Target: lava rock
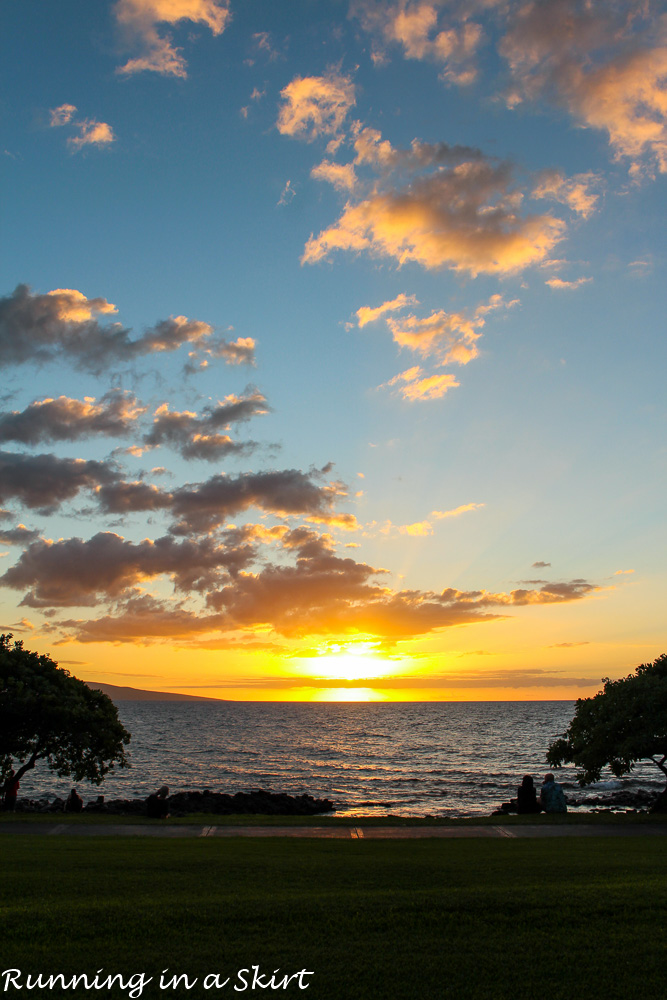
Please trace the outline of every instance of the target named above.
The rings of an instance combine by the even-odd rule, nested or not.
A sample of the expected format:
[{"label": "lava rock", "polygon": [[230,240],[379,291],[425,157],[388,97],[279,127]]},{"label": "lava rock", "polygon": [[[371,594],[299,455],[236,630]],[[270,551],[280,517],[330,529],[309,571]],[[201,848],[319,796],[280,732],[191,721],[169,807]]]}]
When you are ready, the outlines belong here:
[{"label": "lava rock", "polygon": [[[265,815],[304,816],[336,811],[333,802],[327,799],[318,799],[306,794],[296,796],[259,789],[232,794],[216,793],[207,789],[203,792],[197,791],[180,792],[168,797],[166,801],[169,815],[181,817],[198,813],[210,813],[220,815]],[[94,800],[89,801],[84,808],[85,813],[126,816],[147,816],[146,799],[124,799],[105,801],[104,796],[99,796]],[[49,813],[64,812],[65,802],[60,797],[52,801],[45,798],[37,800],[18,798],[16,811],[26,813]]]}]

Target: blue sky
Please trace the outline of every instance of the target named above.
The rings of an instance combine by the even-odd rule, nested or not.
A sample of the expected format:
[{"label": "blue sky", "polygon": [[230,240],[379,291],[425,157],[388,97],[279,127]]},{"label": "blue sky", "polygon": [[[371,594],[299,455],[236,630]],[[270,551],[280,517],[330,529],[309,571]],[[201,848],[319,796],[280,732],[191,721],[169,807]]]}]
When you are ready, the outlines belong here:
[{"label": "blue sky", "polygon": [[238,697],[577,697],[664,650],[664,216],[667,163],[665,7],[660,4],[419,0],[388,2],[145,0],[47,5],[25,0],[4,5],[3,174],[4,191],[0,350],[4,378],[0,404],[2,625],[87,679]]}]

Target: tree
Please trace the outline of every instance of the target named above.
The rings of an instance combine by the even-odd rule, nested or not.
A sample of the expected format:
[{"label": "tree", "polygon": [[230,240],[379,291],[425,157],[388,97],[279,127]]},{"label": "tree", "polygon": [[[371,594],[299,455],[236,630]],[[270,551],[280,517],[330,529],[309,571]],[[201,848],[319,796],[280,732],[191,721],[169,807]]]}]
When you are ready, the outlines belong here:
[{"label": "tree", "polygon": [[49,768],[61,776],[71,776],[77,781],[86,779],[99,785],[107,772],[116,766],[129,767],[124,749],[131,737],[119,720],[116,707],[107,695],[92,689],[60,667],[48,656],[25,650],[21,641],[12,643],[12,634],[1,634],[0,639],[0,779],[5,780],[13,768],[18,780],[41,760],[45,760]]},{"label": "tree", "polygon": [[[629,676],[617,680],[603,679],[604,689],[595,696],[577,700],[574,716],[566,732],[549,746],[546,759],[552,767],[573,762],[580,770],[577,776],[580,784],[585,785],[600,779],[602,768],[607,764],[615,776],[619,777],[630,772],[639,760],[651,760],[667,778],[667,654],[662,654],[653,663],[641,664]],[[660,798],[664,802],[667,798],[667,786]]]}]

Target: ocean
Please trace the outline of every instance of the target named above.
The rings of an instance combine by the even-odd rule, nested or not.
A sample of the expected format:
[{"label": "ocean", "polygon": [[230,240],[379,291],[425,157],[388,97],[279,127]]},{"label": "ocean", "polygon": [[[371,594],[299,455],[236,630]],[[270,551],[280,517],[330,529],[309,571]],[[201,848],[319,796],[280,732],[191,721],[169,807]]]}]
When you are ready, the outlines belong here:
[{"label": "ocean", "polygon": [[[550,741],[565,730],[574,712],[574,702],[284,703],[248,702],[136,702],[118,702],[120,719],[133,736],[130,746],[131,769],[111,772],[99,788],[82,781],[77,785],[85,801],[102,793],[107,799],[143,797],[165,783],[172,792],[190,789],[235,792],[259,788],[293,794],[305,793],[334,800],[337,815],[430,815],[447,817],[487,814],[514,795],[523,775],[530,772],[538,785],[547,769],[545,754]],[[620,782],[610,775],[585,791],[577,785],[574,768],[563,768],[557,775],[568,796],[584,801],[593,793],[617,788],[661,790],[664,783],[656,767],[646,763]],[[58,778],[41,766],[21,781],[21,796],[31,798],[67,794],[72,781]]]}]

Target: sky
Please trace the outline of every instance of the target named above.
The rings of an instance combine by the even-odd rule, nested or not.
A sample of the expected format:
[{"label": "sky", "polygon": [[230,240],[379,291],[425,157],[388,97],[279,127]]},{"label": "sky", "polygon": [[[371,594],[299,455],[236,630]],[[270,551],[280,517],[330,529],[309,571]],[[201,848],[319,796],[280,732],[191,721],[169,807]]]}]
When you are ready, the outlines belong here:
[{"label": "sky", "polygon": [[584,697],[665,651],[665,200],[667,165],[667,13],[664,4],[623,0],[395,0],[58,0],[6,0],[2,13],[3,228],[0,298],[0,627],[86,680],[194,695],[247,700],[540,700]]}]

